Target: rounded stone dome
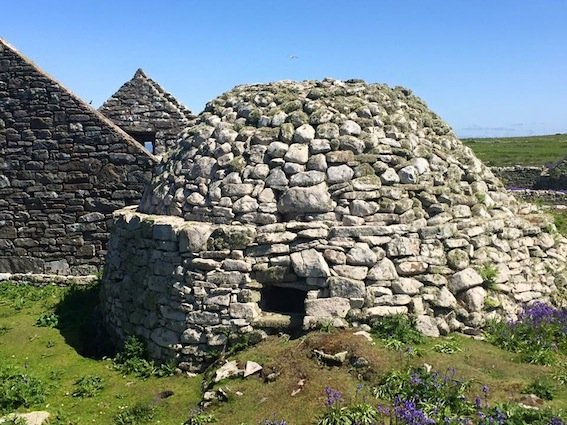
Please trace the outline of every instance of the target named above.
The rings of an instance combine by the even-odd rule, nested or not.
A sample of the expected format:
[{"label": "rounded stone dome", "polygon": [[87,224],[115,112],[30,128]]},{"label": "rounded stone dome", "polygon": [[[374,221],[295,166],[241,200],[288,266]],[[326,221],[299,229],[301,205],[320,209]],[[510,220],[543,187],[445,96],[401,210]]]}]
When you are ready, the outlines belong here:
[{"label": "rounded stone dome", "polygon": [[195,125],[184,132],[178,148],[172,152],[153,180],[140,205],[140,212],[180,216],[186,219],[216,223],[256,223],[262,225],[292,220],[309,221],[317,220],[341,222],[347,225],[382,222],[410,222],[417,219],[449,214],[450,207],[459,206],[457,216],[486,215],[491,206],[508,207],[514,202],[491,172],[458,140],[449,127],[409,90],[355,80],[341,81],[327,79],[322,81],[283,82],[239,86],[210,102],[199,116]]},{"label": "rounded stone dome", "polygon": [[300,325],[306,330],[327,322],[337,326],[366,323],[391,314],[413,314],[419,331],[431,336],[481,328],[487,318],[513,317],[520,303],[548,300],[566,285],[567,243],[536,206],[518,202],[436,115],[406,89],[361,82],[328,80],[239,86],[209,103],[194,125],[184,132],[177,148],[160,164],[137,210],[133,206],[115,212],[102,287],[102,309],[109,332],[119,341],[129,334],[142,335],[154,359],[176,359],[184,370],[202,370],[213,348],[226,347],[227,335],[249,336]]}]

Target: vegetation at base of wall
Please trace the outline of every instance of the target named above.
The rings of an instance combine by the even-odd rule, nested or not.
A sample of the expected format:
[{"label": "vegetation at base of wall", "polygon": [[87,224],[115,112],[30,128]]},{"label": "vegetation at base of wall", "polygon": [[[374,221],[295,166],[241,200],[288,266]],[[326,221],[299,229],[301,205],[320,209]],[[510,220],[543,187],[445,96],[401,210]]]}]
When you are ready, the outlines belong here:
[{"label": "vegetation at base of wall", "polygon": [[480,268],[479,273],[483,280],[483,284],[482,284],[485,289],[493,289],[495,284],[498,273],[497,269],[491,264],[486,264]]},{"label": "vegetation at base of wall", "polygon": [[548,365],[555,363],[560,355],[567,355],[567,309],[554,307],[544,303],[539,302],[525,306],[519,314],[517,320],[509,321],[496,320],[489,323],[486,329],[487,340],[508,351],[520,354],[522,360],[529,363]]},{"label": "vegetation at base of wall", "polygon": [[423,343],[425,339],[423,335],[415,329],[413,318],[407,315],[397,314],[395,315],[387,316],[374,320],[372,324],[372,334],[380,339],[385,340],[387,345],[395,349],[399,349],[407,346],[416,344],[418,345]]},{"label": "vegetation at base of wall", "polygon": [[[159,378],[152,376],[146,379],[141,379],[131,375],[125,376],[114,369],[111,359],[114,355],[107,340],[97,327],[101,325],[96,313],[99,296],[97,286],[64,288],[50,285],[42,288],[12,283],[0,282],[0,328],[6,328],[6,332],[0,334],[0,369],[10,371],[11,376],[25,375],[27,379],[18,379],[19,385],[10,385],[10,397],[4,397],[0,389],[0,404],[10,404],[9,408],[0,408],[0,415],[14,411],[47,410],[50,414],[50,425],[81,425],[94,422],[99,425],[113,425],[118,421],[125,423],[143,423],[139,422],[126,422],[142,410],[132,408],[140,403],[153,409],[153,419],[146,423],[166,425],[179,425],[186,419],[190,408],[199,402],[201,377],[190,378],[178,375]],[[39,317],[47,317],[52,314],[58,317],[57,327],[38,327],[36,323]],[[0,387],[8,384],[8,380],[0,378]],[[96,349],[96,345],[107,346],[104,350]],[[13,403],[14,399],[28,400],[24,402]],[[166,392],[173,395],[165,398],[161,395]],[[108,353],[106,358],[102,353]]]},{"label": "vegetation at base of wall", "polygon": [[567,134],[524,137],[496,138],[469,138],[461,139],[466,146],[470,147],[479,159],[489,166],[512,166],[516,165],[533,166],[543,166],[555,163],[567,155]]},{"label": "vegetation at base of wall", "polygon": [[[567,356],[561,352],[555,353],[559,361],[549,366],[522,364],[522,375],[517,373],[522,356],[461,335],[434,339],[419,336],[419,345],[412,337],[412,322],[403,316],[376,321],[377,337],[372,343],[350,331],[331,328],[294,339],[284,336],[273,336],[262,342],[226,356],[243,366],[248,359],[264,366],[264,372],[250,377],[225,380],[208,389],[214,392],[221,389],[226,393],[228,402],[216,402],[202,410],[194,410],[201,399],[202,375],[191,379],[183,376],[138,378],[134,375],[124,375],[115,369],[112,358],[81,354],[87,342],[76,334],[93,315],[98,297],[96,289],[24,287],[34,301],[30,303],[21,287],[5,289],[12,284],[0,284],[0,293],[11,294],[8,301],[0,295],[0,327],[10,328],[0,338],[0,364],[39,380],[45,391],[44,400],[31,403],[29,409],[20,404],[19,411],[46,410],[51,413],[50,425],[81,425],[87,423],[106,425],[137,423],[169,425],[196,425],[212,423],[242,425],[315,425],[329,416],[327,387],[343,395],[334,412],[334,423],[366,424],[373,418],[376,424],[403,424],[422,417],[418,411],[429,412],[423,401],[450,406],[451,415],[464,415],[464,409],[474,405],[476,395],[484,402],[483,384],[489,386],[488,407],[478,410],[488,418],[506,415],[506,424],[562,424],[553,416],[565,417],[563,412],[567,407],[567,388],[564,384],[567,374]],[[313,357],[314,348],[326,353],[349,352],[343,366],[324,366]],[[518,405],[527,391],[545,396],[549,390],[553,400],[542,400],[539,411],[526,410]],[[56,313],[60,323],[55,328],[35,326],[37,318],[49,312]],[[78,387],[84,393],[97,383],[99,377],[103,386],[90,397],[73,396]],[[467,386],[463,391],[464,400],[457,399],[460,393],[456,382],[445,385],[444,378],[452,376]],[[143,346],[138,341],[127,348],[128,353],[143,357]],[[392,335],[406,341],[397,351],[391,343]],[[26,306],[16,310],[12,301],[18,291],[25,297],[16,304]],[[412,380],[423,400],[412,400]],[[401,396],[384,395],[377,399],[374,394],[388,390]],[[76,326],[72,327],[68,319],[71,313],[76,315]],[[69,300],[81,300],[83,308],[72,305]],[[478,416],[472,416],[475,423],[483,423]],[[270,373],[277,378],[268,381]]]},{"label": "vegetation at base of wall", "polygon": [[130,336],[126,338],[121,351],[113,358],[113,366],[116,370],[125,375],[132,375],[144,379],[154,376],[159,377],[174,376],[176,367],[173,363],[167,363],[159,364],[149,359],[143,342],[138,336]]}]

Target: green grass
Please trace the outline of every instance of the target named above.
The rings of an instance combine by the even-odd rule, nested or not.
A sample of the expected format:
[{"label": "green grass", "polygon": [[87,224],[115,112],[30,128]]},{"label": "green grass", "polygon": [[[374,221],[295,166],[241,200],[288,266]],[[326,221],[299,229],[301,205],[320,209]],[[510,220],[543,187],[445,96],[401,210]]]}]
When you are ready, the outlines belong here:
[{"label": "green grass", "polygon": [[[100,343],[93,328],[97,326],[93,313],[98,300],[97,288],[64,289],[52,286],[39,288],[0,283],[0,328],[5,330],[0,333],[0,365],[26,374],[41,381],[45,387],[46,397],[44,402],[31,405],[29,409],[22,407],[17,410],[24,412],[33,409],[47,410],[62,419],[50,421],[50,425],[65,425],[133,423],[127,421],[151,410],[154,418],[148,423],[159,423],[165,425],[180,425],[185,421],[191,408],[199,402],[201,378],[189,378],[181,376],[142,379],[124,375],[112,368],[112,361],[102,358],[96,345]],[[45,317],[46,313],[57,313],[59,320],[58,328],[37,326],[38,318]],[[159,394],[170,390],[173,395],[164,399]],[[81,395],[87,393],[93,397],[77,397],[79,388]]]},{"label": "green grass", "polygon": [[[386,340],[377,338],[371,343],[347,330],[330,330],[326,332],[315,332],[297,339],[273,336],[254,346],[234,354],[231,358],[243,365],[250,359],[264,366],[264,376],[273,372],[277,379],[268,382],[260,375],[223,381],[211,387],[212,392],[222,388],[229,400],[223,403],[214,403],[203,412],[201,419],[213,415],[219,425],[256,425],[265,419],[286,419],[289,425],[311,425],[323,413],[326,396],[323,388],[328,386],[340,391],[348,401],[354,397],[361,382],[372,403],[379,403],[371,395],[371,389],[386,374],[412,366],[422,366],[425,362],[440,372],[455,368],[460,377],[472,381],[470,395],[478,394],[483,384],[490,385],[490,402],[517,402],[524,396],[522,392],[536,383],[551,384],[552,400],[544,401],[545,407],[567,410],[567,388],[564,383],[567,358],[561,357],[556,365],[544,366],[520,363],[520,355],[507,352],[485,342],[458,335],[445,339],[424,339],[423,343],[411,342],[412,350],[388,348]],[[41,289],[0,283],[0,360],[0,365],[30,376],[44,383],[45,400],[32,402],[29,408],[19,407],[19,412],[34,409],[47,410],[61,419],[51,420],[50,425],[96,424],[109,425],[136,423],[182,425],[201,400],[201,388],[207,374],[193,378],[178,376],[144,379],[131,375],[123,376],[113,365],[111,360],[103,358],[99,346],[104,339],[92,329],[100,327],[93,313],[98,299],[97,288],[64,289],[51,287]],[[366,363],[363,367],[346,364],[341,367],[329,367],[320,363],[313,354],[314,348],[331,354],[346,350],[352,358],[363,358]],[[50,313],[57,314],[58,327],[40,327],[36,321]],[[171,397],[162,397],[168,391],[174,392]]]},{"label": "green grass", "polygon": [[462,139],[463,143],[472,149],[479,159],[489,166],[511,166],[515,165],[536,166],[542,166],[559,161],[567,155],[567,134],[523,137],[499,138],[474,138]]}]

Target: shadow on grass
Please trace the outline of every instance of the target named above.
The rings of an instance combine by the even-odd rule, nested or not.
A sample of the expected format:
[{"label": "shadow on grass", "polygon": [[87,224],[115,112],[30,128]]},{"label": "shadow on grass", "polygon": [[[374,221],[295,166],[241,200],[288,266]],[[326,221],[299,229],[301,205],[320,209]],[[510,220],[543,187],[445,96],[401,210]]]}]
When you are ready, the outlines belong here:
[{"label": "shadow on grass", "polygon": [[71,288],[63,297],[56,307],[55,312],[58,317],[58,329],[68,345],[72,347],[82,356],[97,359],[107,356],[111,356],[115,353],[114,348],[105,330],[99,308],[99,285],[90,285],[88,286],[76,286]]}]

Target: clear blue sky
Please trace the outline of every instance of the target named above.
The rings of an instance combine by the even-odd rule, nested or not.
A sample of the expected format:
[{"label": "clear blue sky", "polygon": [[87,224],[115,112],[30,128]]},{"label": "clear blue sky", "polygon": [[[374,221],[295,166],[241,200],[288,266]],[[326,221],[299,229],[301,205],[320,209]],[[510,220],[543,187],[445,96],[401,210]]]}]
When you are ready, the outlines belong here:
[{"label": "clear blue sky", "polygon": [[563,0],[387,0],[226,0],[88,0],[2,0],[0,35],[46,71],[88,102],[98,107],[141,67],[153,78],[194,112],[200,112],[207,101],[238,84],[287,79],[354,78],[408,87],[453,127],[459,136],[493,136],[567,133],[567,1]]}]

